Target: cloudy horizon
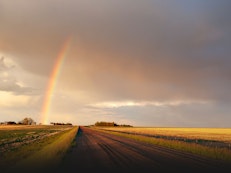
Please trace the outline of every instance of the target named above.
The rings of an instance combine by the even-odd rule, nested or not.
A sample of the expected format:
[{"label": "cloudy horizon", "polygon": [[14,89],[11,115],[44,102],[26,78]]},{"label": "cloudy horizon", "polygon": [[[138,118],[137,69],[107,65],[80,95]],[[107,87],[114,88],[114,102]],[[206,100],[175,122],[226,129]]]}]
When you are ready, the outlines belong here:
[{"label": "cloudy horizon", "polygon": [[134,126],[183,127],[231,127],[231,95],[229,91],[231,87],[231,53],[230,44],[231,40],[230,1],[226,0],[217,1],[195,0],[184,1],[180,0],[143,0],[96,0],[89,1],[79,0],[44,0],[38,1],[20,0],[16,1],[6,0],[0,0],[0,121],[19,121],[26,117],[30,117],[40,124],[42,107],[46,91],[55,62],[65,40],[70,37],[69,49],[59,73],[51,100],[49,122],[70,122],[77,125],[89,125],[99,121],[111,121],[121,124],[130,124]]}]

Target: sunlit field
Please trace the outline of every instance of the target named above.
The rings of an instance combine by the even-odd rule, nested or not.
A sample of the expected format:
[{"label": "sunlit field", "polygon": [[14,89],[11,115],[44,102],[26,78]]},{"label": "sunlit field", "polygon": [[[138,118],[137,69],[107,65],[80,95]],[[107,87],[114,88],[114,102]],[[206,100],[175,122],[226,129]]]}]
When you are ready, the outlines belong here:
[{"label": "sunlit field", "polygon": [[224,142],[231,143],[231,128],[152,128],[138,127],[140,128],[135,127],[131,128],[123,127],[118,127],[114,128],[108,127],[104,127],[104,129],[110,130],[114,130],[123,132],[127,132],[132,133],[146,135],[152,135],[156,137],[161,136],[167,136],[171,137],[178,138],[201,140],[221,141]]},{"label": "sunlit field", "polygon": [[201,155],[231,162],[231,128],[158,128],[152,127],[154,128],[142,127],[97,127],[97,129],[103,130],[108,132],[127,137],[142,141],[176,149],[185,151]]},{"label": "sunlit field", "polygon": [[35,165],[40,166],[46,164],[55,164],[59,162],[72,144],[74,138],[77,132],[78,128],[77,126],[65,126],[43,125],[15,125],[11,126],[9,125],[5,126],[1,125],[0,128],[0,164],[1,170],[13,169],[19,169],[25,167],[25,165],[29,166],[36,168]]}]

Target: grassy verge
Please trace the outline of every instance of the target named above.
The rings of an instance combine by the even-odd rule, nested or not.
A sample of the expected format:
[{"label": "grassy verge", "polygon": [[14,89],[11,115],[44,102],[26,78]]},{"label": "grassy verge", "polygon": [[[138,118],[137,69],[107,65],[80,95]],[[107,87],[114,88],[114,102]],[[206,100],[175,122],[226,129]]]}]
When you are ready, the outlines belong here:
[{"label": "grassy verge", "polygon": [[203,146],[198,144],[192,143],[182,142],[184,141],[170,140],[157,138],[144,136],[140,135],[129,134],[118,132],[111,131],[107,131],[102,129],[94,128],[94,129],[102,131],[108,133],[113,134],[118,136],[130,138],[135,140],[140,141],[165,147],[178,150],[195,154],[210,158],[215,159],[226,162],[231,163],[231,150],[223,148]]}]

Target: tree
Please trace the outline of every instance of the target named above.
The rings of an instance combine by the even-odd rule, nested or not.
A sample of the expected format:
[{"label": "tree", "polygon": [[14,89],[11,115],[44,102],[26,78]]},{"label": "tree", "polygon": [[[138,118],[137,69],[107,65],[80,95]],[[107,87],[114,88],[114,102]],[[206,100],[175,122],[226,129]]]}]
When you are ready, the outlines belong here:
[{"label": "tree", "polygon": [[27,125],[31,125],[36,124],[35,121],[31,118],[26,117],[26,118],[23,119],[20,123],[20,124]]}]

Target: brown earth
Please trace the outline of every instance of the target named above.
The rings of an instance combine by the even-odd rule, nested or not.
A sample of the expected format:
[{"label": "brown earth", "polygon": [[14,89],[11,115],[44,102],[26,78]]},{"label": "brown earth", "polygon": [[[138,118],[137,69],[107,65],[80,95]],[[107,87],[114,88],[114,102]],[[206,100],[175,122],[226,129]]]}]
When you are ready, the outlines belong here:
[{"label": "brown earth", "polygon": [[98,131],[85,127],[80,127],[79,131],[76,137],[76,144],[66,156],[61,164],[55,172],[87,172],[93,171],[96,172],[142,172],[146,173],[153,172],[201,172],[212,172],[216,171],[221,172],[230,172],[231,166],[216,160],[213,160],[199,156],[184,152],[136,141],[134,140]]}]

